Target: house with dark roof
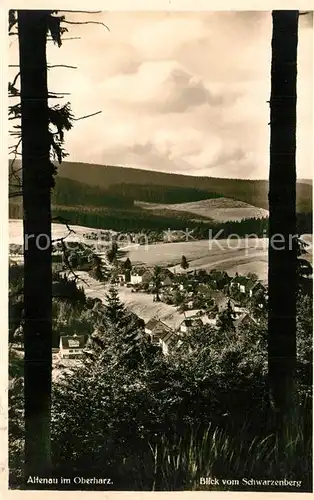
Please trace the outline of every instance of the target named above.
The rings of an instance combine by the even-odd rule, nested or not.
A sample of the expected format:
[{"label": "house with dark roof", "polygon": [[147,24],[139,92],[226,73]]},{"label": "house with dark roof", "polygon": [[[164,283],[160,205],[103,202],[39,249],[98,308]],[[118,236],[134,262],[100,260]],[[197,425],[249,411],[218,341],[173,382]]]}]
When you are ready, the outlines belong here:
[{"label": "house with dark roof", "polygon": [[258,281],[254,281],[256,282],[249,283],[247,286],[247,290],[250,298],[256,293],[260,291],[263,291],[266,295],[266,289],[262,283]]},{"label": "house with dark roof", "polygon": [[179,328],[179,332],[184,334],[189,333],[195,328],[201,327],[204,324],[201,317],[197,316],[192,316],[194,317],[185,318],[181,323]]},{"label": "house with dark roof", "polygon": [[84,348],[86,344],[85,335],[74,335],[72,336],[61,336],[59,346],[59,354],[61,358],[68,359],[72,359],[79,358],[82,354]]},{"label": "house with dark roof", "polygon": [[213,269],[208,274],[208,284],[209,282],[211,288],[222,290],[223,289],[227,286],[231,280],[229,276],[225,271]]},{"label": "house with dark roof", "polygon": [[241,293],[245,294],[248,292],[249,288],[253,286],[254,282],[254,281],[250,279],[245,276],[242,276],[236,275],[232,280],[230,283],[230,288],[234,290],[238,290]]},{"label": "house with dark roof", "polygon": [[207,323],[211,326],[215,326],[217,325],[218,315],[217,310],[215,309],[212,310],[207,312]]},{"label": "house with dark roof", "polygon": [[242,328],[249,328],[256,325],[256,322],[249,313],[246,312],[242,314],[234,321],[234,325],[235,329]]},{"label": "house with dark roof", "polygon": [[169,349],[169,344],[175,333],[170,327],[160,320],[156,318],[152,318],[145,324],[145,331],[151,338],[153,342],[158,342],[161,346],[164,354],[167,354]]},{"label": "house with dark roof", "polygon": [[237,290],[246,295],[250,297],[259,290],[265,290],[266,293],[266,291],[264,285],[259,281],[246,276],[242,276],[236,275],[232,280],[230,284],[230,288],[234,290]]}]

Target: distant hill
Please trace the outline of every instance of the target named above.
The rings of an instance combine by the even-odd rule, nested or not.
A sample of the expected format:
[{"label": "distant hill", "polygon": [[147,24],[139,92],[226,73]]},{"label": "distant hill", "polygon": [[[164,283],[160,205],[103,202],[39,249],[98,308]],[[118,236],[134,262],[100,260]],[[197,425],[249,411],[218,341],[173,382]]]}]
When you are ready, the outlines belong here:
[{"label": "distant hill", "polygon": [[[68,162],[64,162],[59,168],[59,176],[71,179],[91,185],[106,188],[114,184],[126,183],[131,184],[187,187],[200,189],[213,193],[220,193],[225,197],[246,202],[257,207],[268,209],[268,181],[264,180],[249,180],[203,177],[198,177],[168,173],[114,166],[104,166],[93,164]],[[307,212],[312,211],[312,189],[309,184],[297,182],[297,212]]]},{"label": "distant hill", "polygon": [[[199,177],[146,170],[121,167],[121,166],[107,166],[86,163],[64,162],[58,169],[58,173],[59,179],[66,178],[90,186],[97,187],[97,189],[106,190],[110,187],[111,193],[113,185],[129,184],[133,185],[144,186],[174,187],[193,188],[211,193],[213,198],[218,193],[223,197],[241,201],[259,208],[268,209],[268,180],[251,180],[205,177]],[[297,212],[312,212],[312,185],[307,181],[297,183]],[[18,161],[15,166],[19,166]]]}]

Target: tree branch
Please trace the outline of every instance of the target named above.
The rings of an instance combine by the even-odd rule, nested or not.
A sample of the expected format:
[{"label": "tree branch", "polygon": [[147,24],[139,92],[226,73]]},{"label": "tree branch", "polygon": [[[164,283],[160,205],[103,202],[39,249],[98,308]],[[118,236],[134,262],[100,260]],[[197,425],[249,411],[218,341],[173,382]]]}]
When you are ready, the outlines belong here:
[{"label": "tree branch", "polygon": [[14,78],[13,82],[12,83],[12,87],[14,87],[16,83],[18,78],[19,78],[20,74],[20,72],[18,72]]},{"label": "tree branch", "polygon": [[[78,40],[82,38],[80,37],[69,37],[67,38],[62,38],[62,44],[63,42],[63,41],[76,40]],[[47,40],[50,41],[54,41],[52,37],[47,37]]]},{"label": "tree branch", "polygon": [[52,217],[52,221],[59,222],[61,224],[65,225],[69,232],[69,233],[73,233],[76,234],[76,233],[69,225],[67,221],[67,220],[62,217],[58,216],[57,216],[53,218]]},{"label": "tree branch", "polygon": [[110,30],[108,26],[104,23],[99,21],[81,21],[83,22],[75,21],[70,21],[62,20],[61,22],[72,25],[79,25],[92,24],[96,24],[104,26],[110,33]]},{"label": "tree branch", "polygon": [[22,139],[21,137],[16,145],[9,146],[9,150],[10,149],[16,150],[20,145],[22,141]]},{"label": "tree branch", "polygon": [[63,65],[59,65],[55,64],[57,65],[48,65],[47,67],[48,69],[55,68],[63,68],[74,69],[78,69],[78,67],[76,66],[67,65],[61,64]]},{"label": "tree branch", "polygon": [[101,111],[97,111],[97,112],[87,115],[77,118],[73,118],[74,121],[78,121],[83,119],[91,117],[99,114],[103,112]]},{"label": "tree branch", "polygon": [[99,14],[103,12],[101,11],[87,11],[83,10],[85,11],[71,10],[61,10],[58,12],[64,13],[62,12],[69,13],[78,13],[95,14]]},{"label": "tree branch", "polygon": [[[47,65],[48,70],[49,69],[52,68],[61,67],[73,69],[78,69],[78,67],[76,66],[67,65],[61,64],[63,65]],[[14,68],[19,68],[19,65],[9,65],[9,67]]]},{"label": "tree branch", "polygon": [[18,197],[22,196],[23,195],[23,191],[21,191],[19,192],[9,193],[9,198]]}]

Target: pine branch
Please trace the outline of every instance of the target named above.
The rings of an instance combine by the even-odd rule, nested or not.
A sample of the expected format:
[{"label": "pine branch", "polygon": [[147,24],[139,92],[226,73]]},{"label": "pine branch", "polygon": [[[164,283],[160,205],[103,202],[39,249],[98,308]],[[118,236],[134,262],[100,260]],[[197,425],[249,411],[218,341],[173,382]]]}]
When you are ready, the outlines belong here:
[{"label": "pine branch", "polygon": [[12,9],[10,9],[9,12],[9,34],[11,33],[11,29],[17,24],[17,20],[16,11]]}]

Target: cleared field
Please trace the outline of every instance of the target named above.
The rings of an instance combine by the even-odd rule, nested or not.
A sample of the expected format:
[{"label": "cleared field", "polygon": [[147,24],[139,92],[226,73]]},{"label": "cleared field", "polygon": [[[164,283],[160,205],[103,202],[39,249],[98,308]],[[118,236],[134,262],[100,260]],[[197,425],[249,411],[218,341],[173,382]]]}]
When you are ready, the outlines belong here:
[{"label": "cleared field", "polygon": [[249,273],[253,273],[257,275],[262,282],[266,284],[268,281],[268,262],[266,256],[264,260],[252,260],[248,262],[244,263],[233,263],[232,267],[226,269],[229,275],[234,277],[237,272],[239,275],[246,275]]},{"label": "cleared field", "polygon": [[[218,240],[195,240],[180,242],[159,243],[147,245],[140,245],[132,244],[121,249],[122,260],[129,256],[133,266],[140,265],[151,267],[158,265],[168,267],[177,272],[182,272],[180,265],[182,254],[186,257],[189,263],[189,270],[204,269],[218,269],[225,270],[231,276],[237,272],[241,274],[254,273],[262,280],[267,280],[267,271],[268,261],[267,257],[268,245],[268,239],[259,238],[233,239],[229,238]],[[22,244],[22,221],[10,220],[9,229],[9,242]],[[79,226],[72,226],[76,233],[69,236],[69,241],[84,241],[82,234],[96,229]],[[65,236],[68,232],[65,226],[61,224],[53,224],[53,237],[58,238]],[[312,260],[312,235],[302,235],[302,239],[306,241],[308,253],[305,258]],[[131,294],[128,300],[135,299]]]},{"label": "cleared field", "polygon": [[229,198],[221,197],[223,198],[210,199],[178,204],[154,204],[142,202],[137,202],[137,205],[144,209],[156,211],[159,210],[180,211],[212,219],[219,222],[231,221],[239,221],[246,218],[259,218],[268,217],[268,210],[256,207],[247,203]]},{"label": "cleared field", "polygon": [[[69,230],[67,228],[64,224],[56,223],[52,223],[52,236],[53,240],[67,236],[66,241],[76,241],[85,242],[83,235],[89,233],[96,232],[98,229],[75,225],[70,226],[74,232],[69,234]],[[9,219],[9,244],[23,244],[23,225],[22,220],[16,219]],[[91,240],[86,240],[90,243],[91,243]]]},{"label": "cleared field", "polygon": [[[129,257],[133,265],[146,265],[149,267],[156,265],[166,266],[175,272],[183,272],[180,264],[182,255],[185,255],[189,264],[189,270],[206,269],[206,270],[217,269],[226,271],[231,277],[237,272],[244,275],[251,273],[256,274],[260,280],[267,282],[268,266],[268,239],[264,238],[256,239],[251,238],[241,239],[203,240],[197,241],[181,242],[132,247],[124,255]],[[310,261],[312,260],[312,256],[311,235],[306,235],[307,245],[307,254],[303,257]]]},{"label": "cleared field", "polygon": [[[204,269],[208,271],[214,269],[225,271],[231,276],[234,276],[237,271],[240,274],[247,275],[249,272],[254,273],[263,281],[267,281],[267,271],[268,269],[267,252],[259,252],[257,253],[250,253],[250,255],[245,254],[243,255],[234,254],[226,258],[217,259],[205,258],[194,261],[191,262],[189,270],[195,270]],[[181,271],[180,266],[175,266],[171,268],[177,272]]]},{"label": "cleared field", "polygon": [[180,262],[182,255],[185,255],[190,264],[201,259],[205,262],[198,262],[198,264],[206,263],[209,258],[215,261],[230,257],[234,258],[244,255],[249,256],[254,252],[267,252],[268,244],[268,240],[264,238],[247,238],[239,239],[231,238],[217,240],[211,239],[180,242],[159,243],[148,245],[140,245],[134,246],[125,252],[132,262],[138,264],[145,264],[149,266],[159,265],[172,266]]}]

